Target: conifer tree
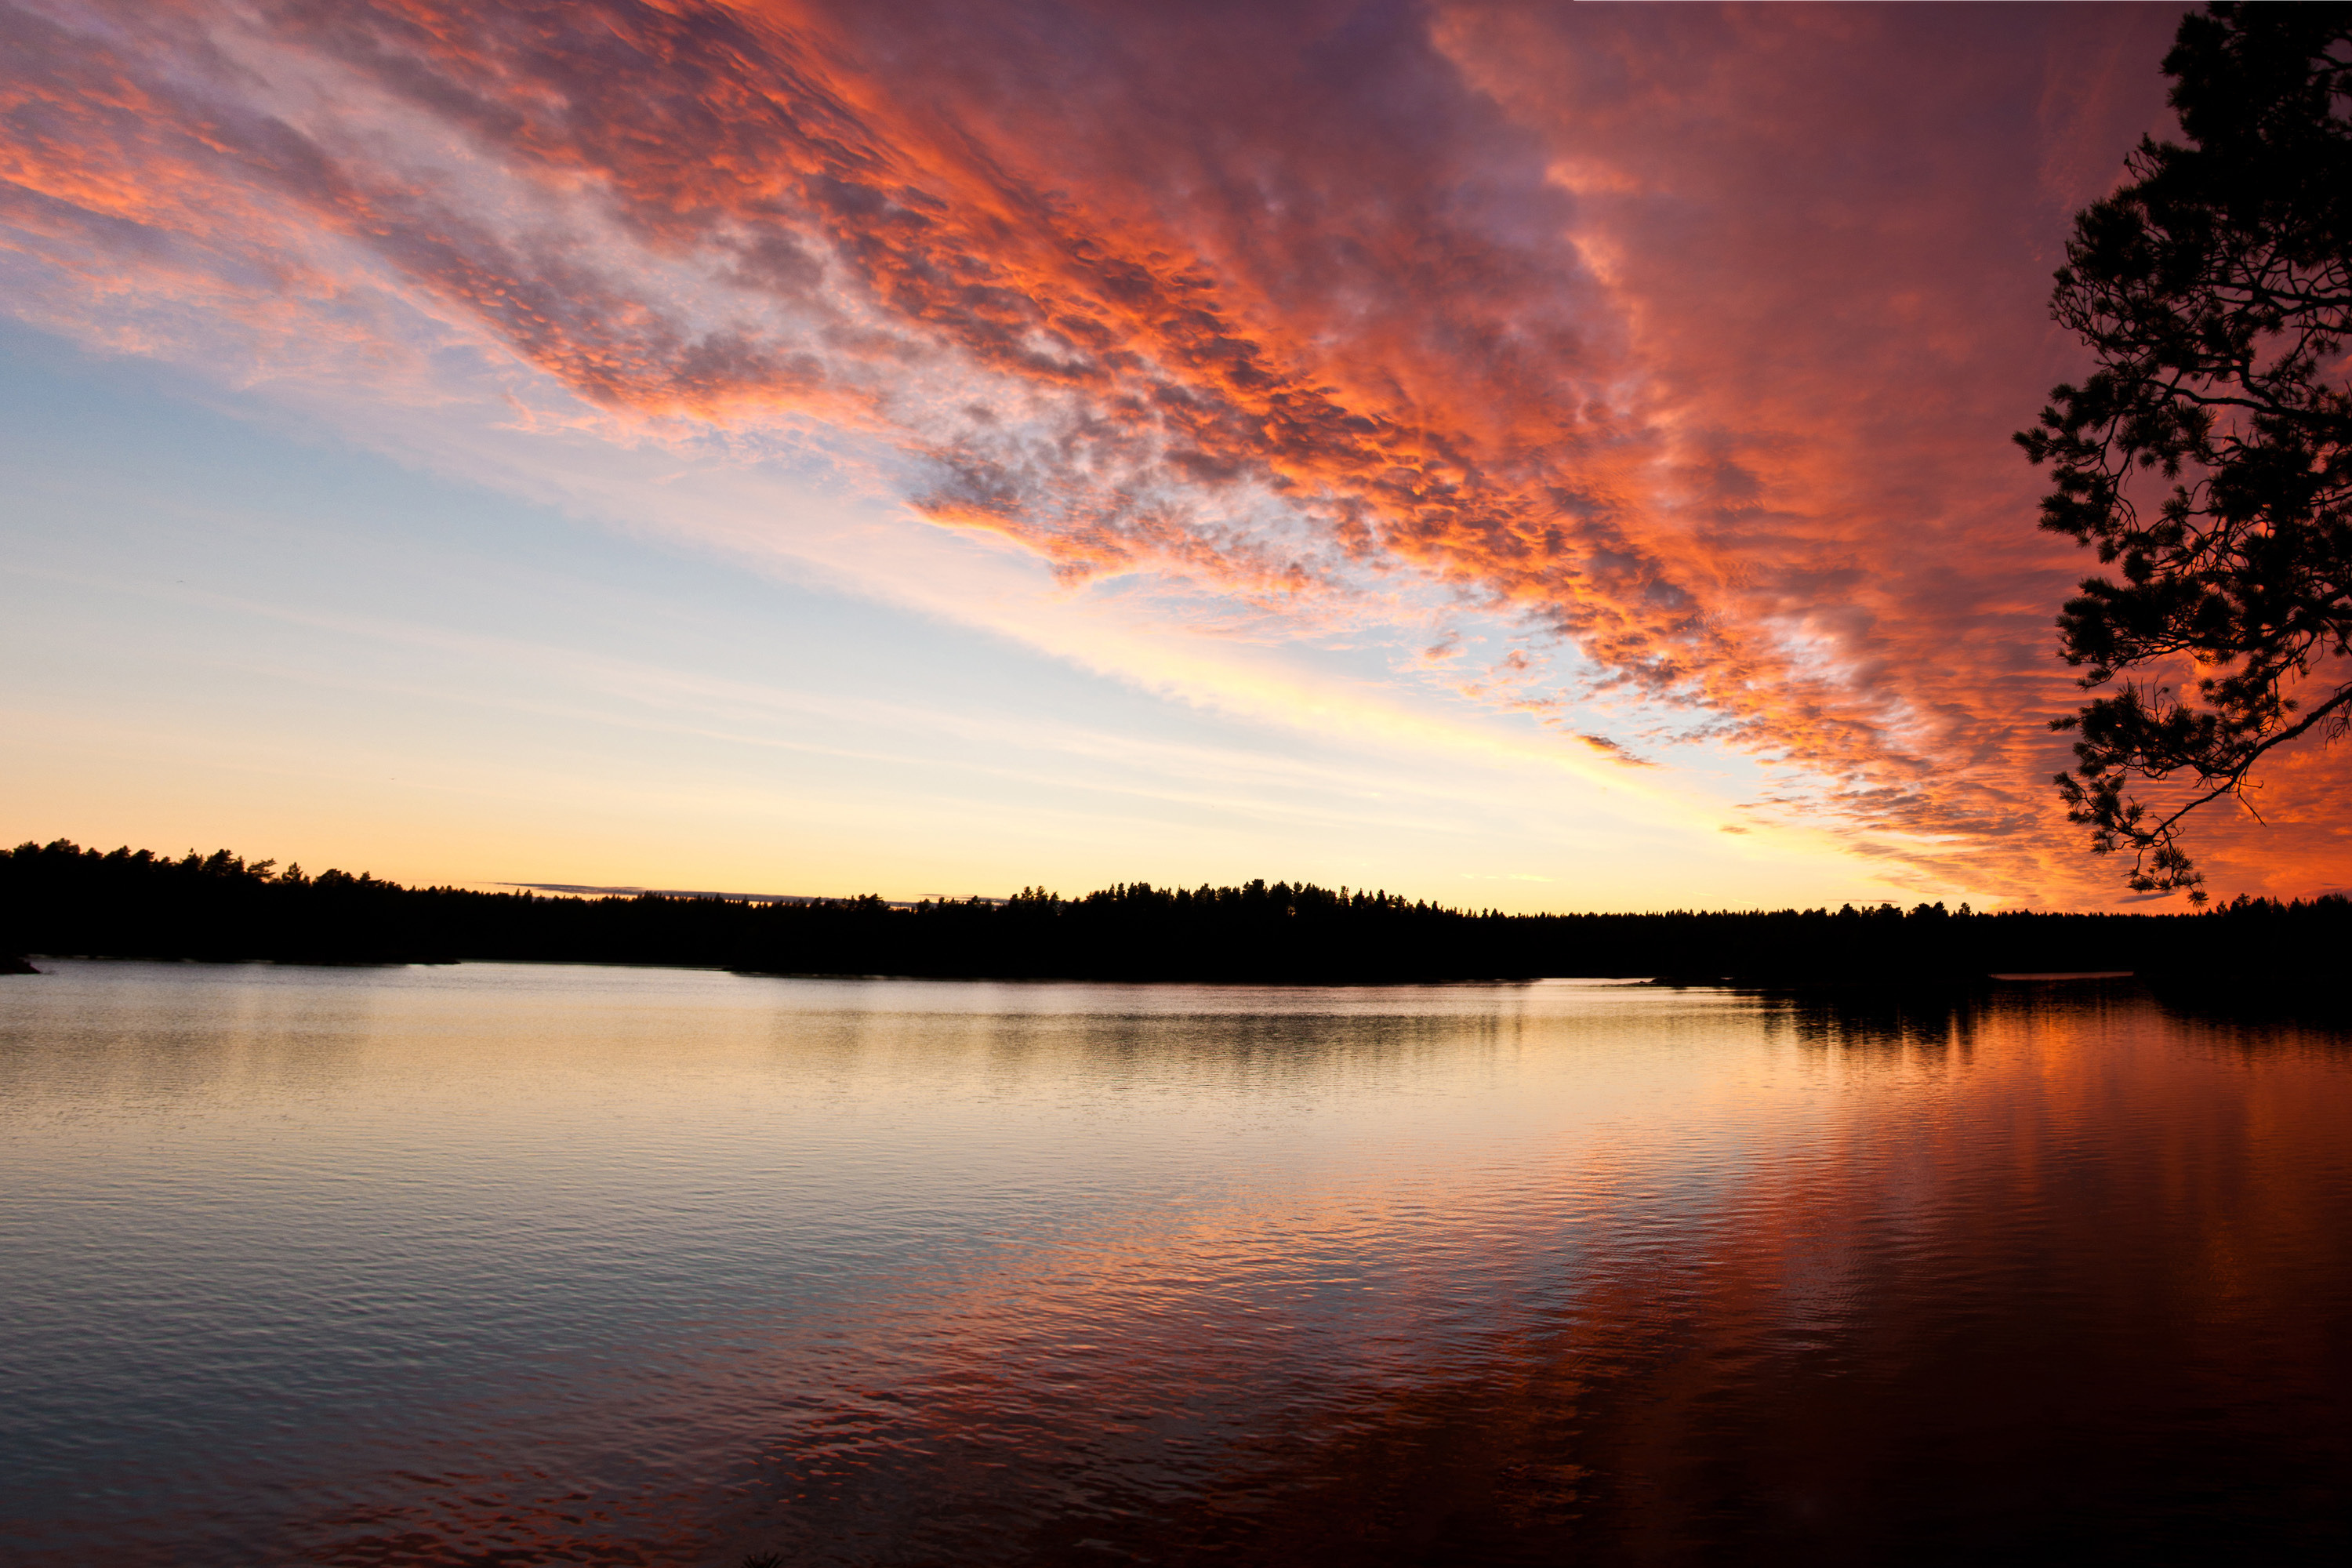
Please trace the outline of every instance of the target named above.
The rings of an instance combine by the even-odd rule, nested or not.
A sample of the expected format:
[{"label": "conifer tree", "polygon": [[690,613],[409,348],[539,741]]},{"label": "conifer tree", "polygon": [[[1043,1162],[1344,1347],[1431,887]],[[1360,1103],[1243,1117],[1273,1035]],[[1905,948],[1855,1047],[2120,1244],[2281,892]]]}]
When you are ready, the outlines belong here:
[{"label": "conifer tree", "polygon": [[[2059,616],[2062,655],[2099,694],[2053,727],[2078,731],[2075,767],[2055,780],[2074,822],[2089,827],[2095,851],[2132,851],[2131,888],[2205,897],[2179,830],[2191,811],[2226,796],[2246,803],[2261,760],[2292,742],[2341,738],[2352,715],[2352,414],[2345,353],[2352,315],[2352,5],[2216,5],[2185,18],[2164,64],[2184,141],[2141,141],[2121,189],[2077,215],[2052,300],[2053,316],[2093,348],[2096,369],[2081,385],[2060,385],[2021,445],[2053,475],[2040,524],[2093,548],[2114,574],[2087,578]],[[2155,805],[2127,794],[2137,780],[2158,785]]]}]

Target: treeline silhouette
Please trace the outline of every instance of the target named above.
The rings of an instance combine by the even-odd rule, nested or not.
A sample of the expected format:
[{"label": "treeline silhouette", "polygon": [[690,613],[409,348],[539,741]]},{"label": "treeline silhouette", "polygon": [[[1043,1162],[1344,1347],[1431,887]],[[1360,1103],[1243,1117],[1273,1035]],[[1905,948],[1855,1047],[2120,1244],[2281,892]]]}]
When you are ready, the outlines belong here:
[{"label": "treeline silhouette", "polygon": [[1969,983],[1997,973],[2116,970],[2213,994],[2326,990],[2352,933],[2352,900],[2334,896],[2294,903],[2242,900],[2200,914],[1978,912],[1935,904],[1805,910],[1520,915],[1452,909],[1387,894],[1275,882],[1183,889],[1128,883],[1072,899],[1032,889],[1006,901],[935,901],[893,909],[876,897],[795,904],[650,894],[594,898],[402,886],[367,875],[248,861],[226,850],[178,858],[124,848],[104,853],[61,840],[0,850],[0,953],[345,963],[519,960],[703,966],[779,973],[1360,984],[1551,977],[1649,977],[1695,984]]}]

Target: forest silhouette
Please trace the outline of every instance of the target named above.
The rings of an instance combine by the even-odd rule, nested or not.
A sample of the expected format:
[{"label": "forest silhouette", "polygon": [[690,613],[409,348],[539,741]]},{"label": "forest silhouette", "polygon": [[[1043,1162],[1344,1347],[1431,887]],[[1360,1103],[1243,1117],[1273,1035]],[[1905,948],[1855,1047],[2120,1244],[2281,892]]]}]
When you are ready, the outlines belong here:
[{"label": "forest silhouette", "polygon": [[1977,984],[1997,974],[2116,970],[2228,999],[2320,999],[2352,923],[2352,901],[2337,895],[2291,903],[2243,899],[2196,914],[1979,912],[1936,904],[1780,910],[1533,914],[1453,909],[1391,894],[1279,882],[1180,889],[1126,883],[1072,899],[1031,888],[1008,900],[933,900],[896,907],[877,897],[794,902],[652,893],[590,898],[400,884],[332,868],[314,876],[221,850],[208,856],[86,849],[63,839],[0,851],[0,953],[335,963],[520,961],[680,965],[789,974],[1250,983],[1380,984],[1595,977],[1763,985]]}]

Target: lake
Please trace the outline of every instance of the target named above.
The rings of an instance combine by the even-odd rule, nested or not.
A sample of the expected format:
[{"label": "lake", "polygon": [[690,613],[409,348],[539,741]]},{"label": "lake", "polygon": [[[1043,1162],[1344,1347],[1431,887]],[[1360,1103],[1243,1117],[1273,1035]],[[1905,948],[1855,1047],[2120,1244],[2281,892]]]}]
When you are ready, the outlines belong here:
[{"label": "lake", "polygon": [[2352,1542],[2352,1039],[2169,1013],[2127,979],[2012,984],[1966,1003],[1847,1004],[1586,983],[1333,990],[797,980],[667,970],[510,965],[343,969],[56,961],[0,988],[0,1555],[19,1567],[393,1563],[938,1564],[1971,1562],[2019,1554],[2283,1556]]}]

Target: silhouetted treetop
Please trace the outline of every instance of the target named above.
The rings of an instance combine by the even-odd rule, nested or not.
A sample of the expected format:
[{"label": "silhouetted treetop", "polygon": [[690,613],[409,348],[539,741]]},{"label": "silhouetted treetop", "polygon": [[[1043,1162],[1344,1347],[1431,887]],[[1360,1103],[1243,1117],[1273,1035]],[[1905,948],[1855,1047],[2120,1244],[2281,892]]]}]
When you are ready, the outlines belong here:
[{"label": "silhouetted treetop", "polygon": [[[2352,417],[2343,353],[2352,310],[2352,5],[2220,5],[2185,18],[2164,64],[2185,142],[2144,141],[2127,161],[2128,184],[2078,215],[2053,298],[2053,315],[2093,348],[2097,368],[2081,385],[2060,385],[2021,446],[2054,471],[2041,525],[2090,546],[2118,574],[2087,578],[2059,616],[2062,653],[2092,689],[2143,669],[2053,727],[2079,730],[2076,768],[2056,779],[2073,821],[2091,827],[2095,851],[2133,850],[2132,888],[2205,894],[2179,832],[2189,811],[2225,795],[2245,800],[2263,756],[2305,735],[2340,736],[2352,714],[2352,689],[2340,662],[2352,649]],[[2124,793],[2133,779],[2170,784],[2164,806],[2151,806]]]},{"label": "silhouetted treetop", "polygon": [[[2053,725],[2080,731],[2075,768],[2057,779],[2071,820],[2091,827],[2091,849],[2133,851],[2132,889],[2185,889],[2201,903],[2201,878],[2177,837],[2189,812],[2226,795],[2244,800],[2264,754],[2304,736],[2341,736],[2352,705],[2341,662],[2352,646],[2352,408],[2345,393],[2344,347],[2352,311],[2352,5],[2219,5],[2185,18],[2164,66],[2186,143],[2144,139],[2126,164],[2128,184],[2078,214],[2050,311],[2090,345],[2099,367],[2082,384],[2056,387],[2035,428],[2017,436],[2031,459],[2054,468],[2041,525],[2093,547],[2117,575],[2088,577],[2058,618],[2063,655],[2095,689],[2129,670],[2148,670]],[[2126,795],[2132,779],[2173,783],[2161,810]]]}]

